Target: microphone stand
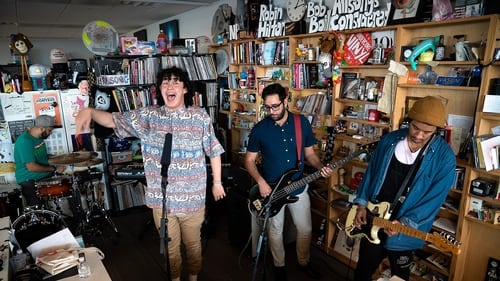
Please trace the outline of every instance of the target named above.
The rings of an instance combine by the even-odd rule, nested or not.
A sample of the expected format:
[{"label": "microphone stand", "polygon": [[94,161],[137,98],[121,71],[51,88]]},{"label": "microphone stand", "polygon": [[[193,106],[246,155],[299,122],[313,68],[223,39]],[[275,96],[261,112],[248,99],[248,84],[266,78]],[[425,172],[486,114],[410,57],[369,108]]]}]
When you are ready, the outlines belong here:
[{"label": "microphone stand", "polygon": [[160,225],[160,251],[164,256],[167,275],[167,280],[171,281],[171,274],[168,249],[168,244],[170,240],[168,234],[167,203],[167,199],[166,190],[168,183],[168,168],[170,164],[171,151],[172,145],[172,134],[168,132],[165,136],[165,141],[162,154],[161,161],[161,174],[162,178],[161,182],[162,196],[162,215]]},{"label": "microphone stand", "polygon": [[261,231],[260,233],[256,251],[256,255],[254,267],[252,277],[252,281],[255,281],[257,274],[261,252],[264,248],[263,259],[262,259],[264,266],[262,274],[262,280],[265,281],[266,279],[266,266],[268,237],[267,236],[267,226],[270,216],[270,212],[272,204],[272,199],[277,188],[274,188],[269,196],[267,201],[264,205],[264,207],[257,215],[257,220],[264,215],[264,218]]},{"label": "microphone stand", "polygon": [[162,200],[162,215],[160,225],[160,253],[164,255],[166,271],[167,273],[167,281],[171,281],[171,273],[170,266],[168,248],[168,244],[171,238],[167,236],[168,230],[168,220],[166,214],[166,187],[168,184],[167,176],[163,176],[161,183],[163,199]]}]

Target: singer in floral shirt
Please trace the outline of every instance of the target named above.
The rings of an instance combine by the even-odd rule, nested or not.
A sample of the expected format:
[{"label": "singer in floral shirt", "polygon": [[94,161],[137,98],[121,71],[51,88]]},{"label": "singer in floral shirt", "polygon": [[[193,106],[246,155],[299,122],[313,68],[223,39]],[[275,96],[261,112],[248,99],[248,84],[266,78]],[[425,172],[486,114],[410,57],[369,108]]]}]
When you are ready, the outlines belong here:
[{"label": "singer in floral shirt", "polygon": [[156,226],[160,230],[163,213],[162,167],[161,162],[167,133],[172,134],[170,162],[166,179],[165,200],[167,227],[166,237],[170,238],[168,249],[171,279],[178,281],[182,272],[181,241],[186,249],[187,263],[190,281],[196,280],[202,264],[200,231],[204,218],[207,180],[206,157],[209,156],[213,178],[212,193],[216,201],[224,198],[225,194],[221,178],[221,154],[225,152],[215,135],[210,117],[204,109],[193,106],[193,98],[187,73],[180,68],[172,67],[160,71],[157,82],[164,105],[145,107],[125,112],[116,112],[110,113],[90,108],[83,109],[76,118],[77,133],[89,131],[91,119],[103,126],[114,129],[115,134],[120,138],[131,137],[140,138],[147,186],[146,191],[146,202],[148,207],[152,208]]}]

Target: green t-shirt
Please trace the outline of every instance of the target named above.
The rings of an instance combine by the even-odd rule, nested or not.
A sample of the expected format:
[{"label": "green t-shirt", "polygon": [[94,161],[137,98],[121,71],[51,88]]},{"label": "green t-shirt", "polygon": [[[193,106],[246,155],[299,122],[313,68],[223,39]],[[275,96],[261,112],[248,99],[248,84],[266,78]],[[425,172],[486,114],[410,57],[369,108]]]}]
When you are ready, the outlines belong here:
[{"label": "green t-shirt", "polygon": [[48,155],[46,145],[43,139],[34,137],[27,131],[25,131],[18,137],[15,143],[14,148],[14,156],[15,164],[16,168],[15,173],[17,183],[21,183],[30,180],[38,180],[46,177],[51,175],[51,172],[34,172],[28,171],[26,167],[26,163],[35,162],[44,165],[49,165],[48,160]]}]

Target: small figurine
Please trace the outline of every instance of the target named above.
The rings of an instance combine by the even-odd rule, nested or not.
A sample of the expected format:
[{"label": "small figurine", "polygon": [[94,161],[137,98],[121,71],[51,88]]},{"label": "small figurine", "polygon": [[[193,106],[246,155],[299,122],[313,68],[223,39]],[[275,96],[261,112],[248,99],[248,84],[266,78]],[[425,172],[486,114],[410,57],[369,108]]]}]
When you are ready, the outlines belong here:
[{"label": "small figurine", "polygon": [[354,190],[357,190],[363,178],[364,174],[365,173],[360,172],[356,172],[354,176],[351,180],[349,184],[349,187]]}]

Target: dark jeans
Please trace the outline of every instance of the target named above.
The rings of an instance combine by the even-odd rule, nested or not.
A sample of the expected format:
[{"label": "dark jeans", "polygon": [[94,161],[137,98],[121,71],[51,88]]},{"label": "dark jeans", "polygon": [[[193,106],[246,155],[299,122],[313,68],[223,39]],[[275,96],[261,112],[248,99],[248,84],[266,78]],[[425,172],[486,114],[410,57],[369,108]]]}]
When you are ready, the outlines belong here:
[{"label": "dark jeans", "polygon": [[41,207],[45,203],[38,197],[35,182],[34,180],[31,180],[20,183],[22,193],[26,201],[27,208],[28,207]]},{"label": "dark jeans", "polygon": [[378,232],[381,239],[381,244],[374,244],[370,242],[365,238],[362,239],[360,244],[359,257],[354,275],[354,281],[372,281],[372,276],[375,271],[384,258],[388,257],[390,263],[391,275],[395,275],[405,280],[409,280],[410,272],[410,267],[413,260],[413,251],[410,250],[406,251],[393,251],[385,249],[383,245],[384,245],[385,238],[382,230]]}]

